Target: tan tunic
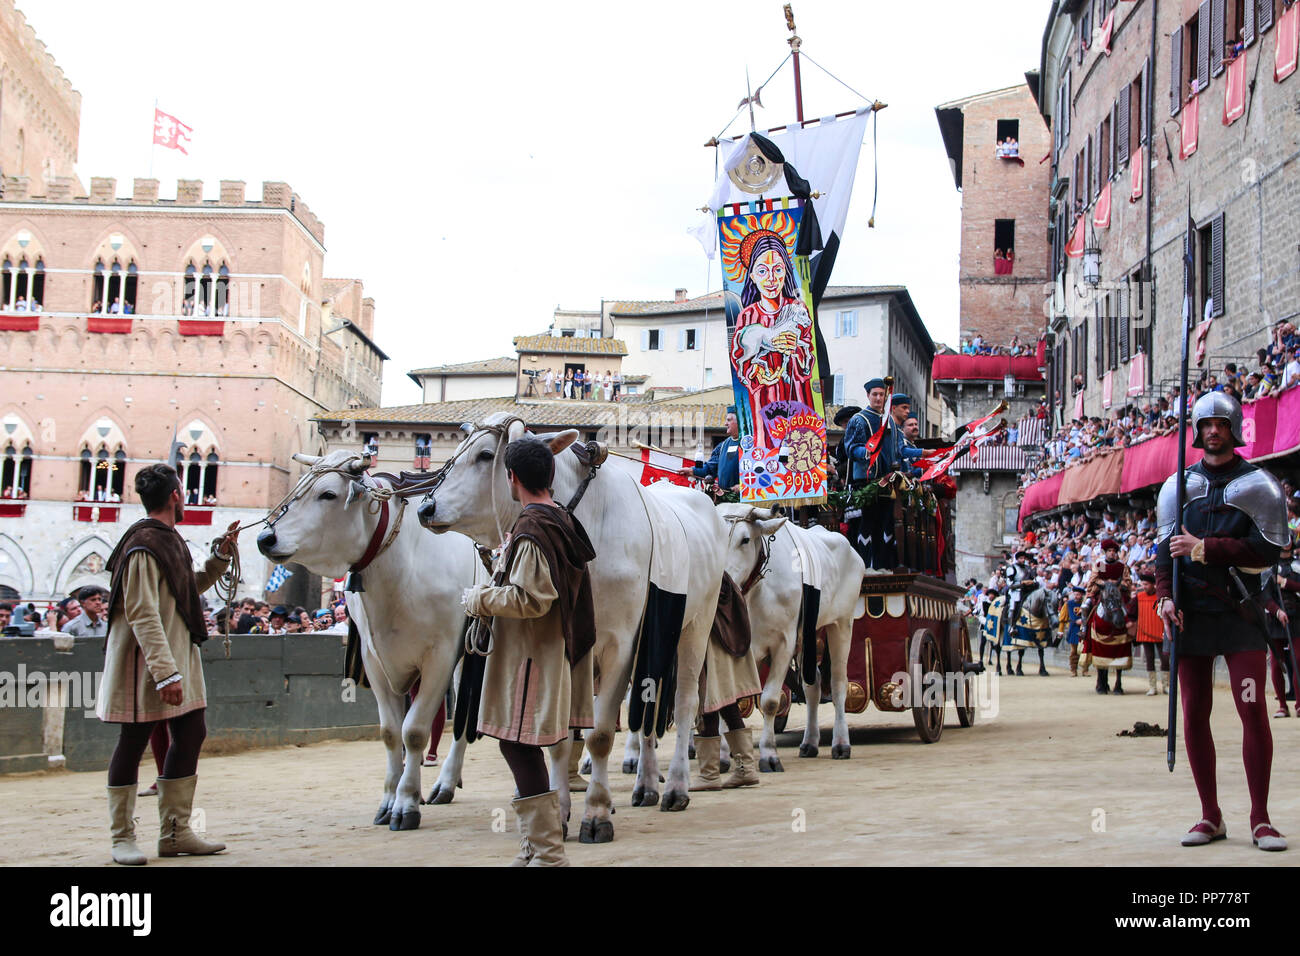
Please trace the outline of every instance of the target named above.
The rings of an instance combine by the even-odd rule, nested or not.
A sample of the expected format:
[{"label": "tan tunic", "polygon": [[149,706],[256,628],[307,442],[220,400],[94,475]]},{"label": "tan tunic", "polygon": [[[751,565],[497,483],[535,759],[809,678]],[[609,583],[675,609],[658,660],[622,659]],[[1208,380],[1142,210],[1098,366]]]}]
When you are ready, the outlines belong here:
[{"label": "tan tunic", "polygon": [[700,714],[711,713],[739,700],[761,693],[762,688],[753,654],[753,646],[741,657],[734,657],[712,637],[707,646],[704,669],[700,679]]},{"label": "tan tunic", "polygon": [[546,747],[565,738],[571,728],[593,728],[593,652],[589,652],[572,668],[565,656],[565,642],[558,609],[553,607],[557,595],[545,557],[530,540],[519,541],[506,584],[498,587],[482,586],[472,590],[466,605],[470,615],[493,618],[493,651],[487,656],[480,707],[478,732],[498,739]]},{"label": "tan tunic", "polygon": [[[206,692],[200,650],[193,642],[157,560],[146,551],[136,551],[129,556],[124,578],[122,599],[110,618],[106,648],[104,676],[96,704],[96,715],[103,721],[117,723],[148,722],[173,718],[206,706]],[[208,589],[225,571],[228,561],[213,557],[206,560],[204,570],[195,572],[199,593]],[[178,672],[182,675],[182,704],[174,706],[164,703],[155,684]]]}]

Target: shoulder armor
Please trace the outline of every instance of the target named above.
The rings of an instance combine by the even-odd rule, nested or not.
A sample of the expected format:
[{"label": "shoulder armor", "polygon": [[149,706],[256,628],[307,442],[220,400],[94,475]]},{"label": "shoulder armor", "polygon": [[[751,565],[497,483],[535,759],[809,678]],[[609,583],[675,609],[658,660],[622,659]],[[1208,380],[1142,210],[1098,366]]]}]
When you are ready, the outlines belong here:
[{"label": "shoulder armor", "polygon": [[1259,468],[1254,468],[1228,482],[1224,487],[1224,503],[1244,513],[1252,520],[1269,543],[1284,548],[1289,541],[1289,532],[1285,499],[1279,483],[1267,472]]},{"label": "shoulder armor", "polygon": [[[1181,523],[1181,516],[1176,515],[1177,474],[1173,474],[1165,481],[1158,495],[1156,512],[1157,532],[1156,541],[1160,542],[1169,537]],[[1209,491],[1209,482],[1201,472],[1189,469],[1185,473],[1186,479],[1185,503],[1207,496]]]}]

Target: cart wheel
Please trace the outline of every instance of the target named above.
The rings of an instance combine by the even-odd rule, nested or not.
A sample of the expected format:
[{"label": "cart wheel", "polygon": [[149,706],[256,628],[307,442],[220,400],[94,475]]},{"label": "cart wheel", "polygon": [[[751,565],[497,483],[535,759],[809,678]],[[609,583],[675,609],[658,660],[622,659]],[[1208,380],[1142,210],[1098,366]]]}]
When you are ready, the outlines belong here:
[{"label": "cart wheel", "polygon": [[957,671],[954,686],[956,697],[955,702],[959,724],[962,728],[968,728],[974,725],[976,719],[978,687],[977,674],[965,673],[964,665],[972,660],[969,641],[963,633],[959,644],[960,653],[957,657]]},{"label": "cart wheel", "polygon": [[919,678],[919,686],[910,688],[913,704],[912,709],[914,720],[921,740],[926,743],[938,742],[943,730],[945,703],[943,684],[944,676],[942,659],[937,642],[929,630],[919,630],[913,637],[909,677],[914,681]]}]

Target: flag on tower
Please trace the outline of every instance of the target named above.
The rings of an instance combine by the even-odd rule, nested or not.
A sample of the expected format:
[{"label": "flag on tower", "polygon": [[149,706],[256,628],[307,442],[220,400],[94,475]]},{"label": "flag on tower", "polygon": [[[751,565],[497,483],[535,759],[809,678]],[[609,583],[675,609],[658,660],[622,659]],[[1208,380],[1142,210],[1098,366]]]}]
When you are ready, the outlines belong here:
[{"label": "flag on tower", "polygon": [[155,107],[153,143],[168,148],[178,150],[188,156],[188,152],[185,147],[190,144],[190,138],[193,131],[191,127],[183,123],[177,118],[160,110]]}]

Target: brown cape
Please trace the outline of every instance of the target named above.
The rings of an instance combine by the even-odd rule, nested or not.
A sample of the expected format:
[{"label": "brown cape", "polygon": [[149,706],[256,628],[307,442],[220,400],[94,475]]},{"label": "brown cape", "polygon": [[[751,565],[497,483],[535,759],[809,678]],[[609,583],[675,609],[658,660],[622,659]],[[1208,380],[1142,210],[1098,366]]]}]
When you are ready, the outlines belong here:
[{"label": "brown cape", "polygon": [[111,575],[109,604],[107,615],[111,621],[114,608],[122,599],[124,578],[129,556],[137,551],[146,551],[159,563],[168,586],[176,602],[178,612],[188,629],[194,644],[202,644],[208,637],[191,557],[188,547],[179,532],[156,519],[147,517],[136,522],[125,532],[106,563]]},{"label": "brown cape", "polygon": [[728,574],[723,573],[719,601],[712,626],[710,638],[715,640],[733,657],[743,657],[750,650],[751,638],[750,623],[745,599],[741,591]]},{"label": "brown cape", "polygon": [[546,560],[557,593],[567,656],[571,664],[579,661],[595,644],[594,606],[587,563],[595,556],[595,551],[582,525],[576,517],[559,507],[531,504],[525,507],[513,526],[503,568],[508,569],[513,565],[515,544],[525,537],[539,548]]}]

